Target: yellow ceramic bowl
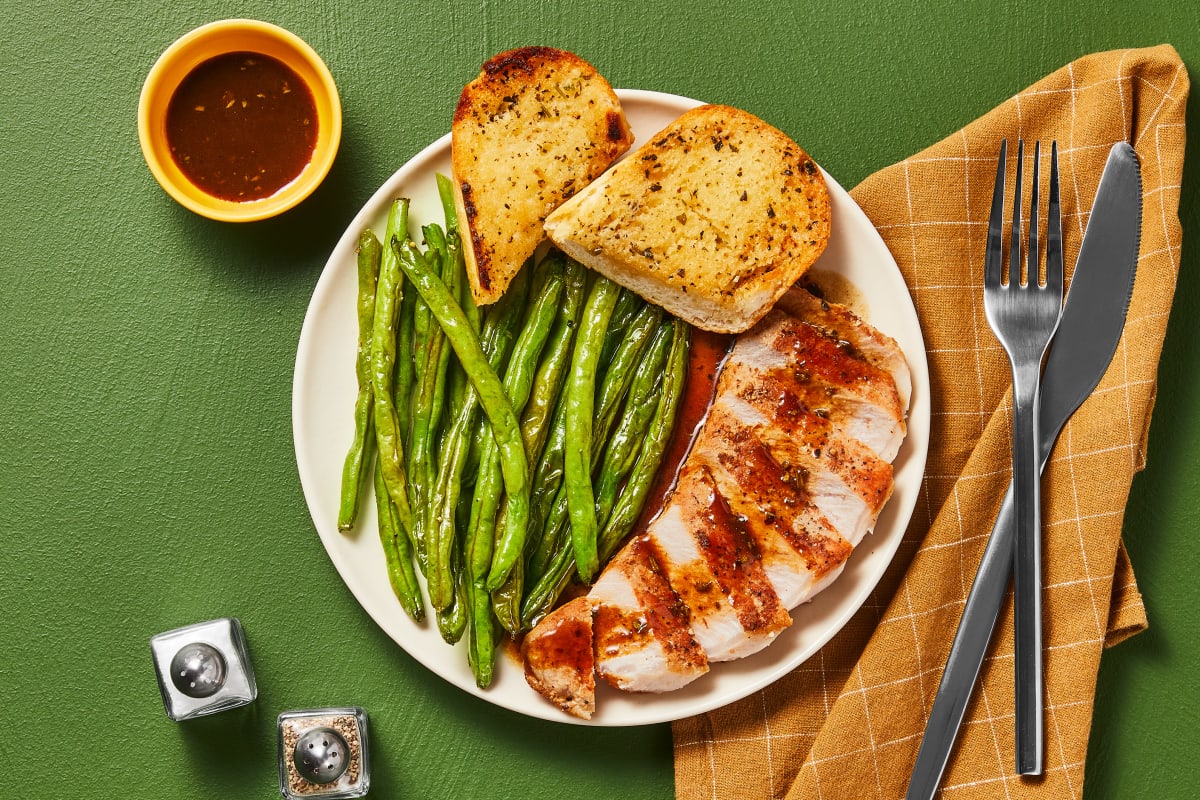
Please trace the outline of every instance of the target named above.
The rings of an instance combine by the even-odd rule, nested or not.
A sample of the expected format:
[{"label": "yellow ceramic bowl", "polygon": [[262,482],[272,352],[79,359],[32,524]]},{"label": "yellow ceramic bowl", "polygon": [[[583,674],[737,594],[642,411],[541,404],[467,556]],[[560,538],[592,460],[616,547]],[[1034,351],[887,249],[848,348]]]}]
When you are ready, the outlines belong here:
[{"label": "yellow ceramic bowl", "polygon": [[[282,213],[298,204],[320,184],[332,165],[340,143],[342,120],[340,100],[331,73],[318,55],[307,43],[286,30],[268,23],[244,19],[230,19],[211,23],[191,31],[172,44],[159,58],[145,81],[139,103],[138,126],[141,148],[146,161],[159,184],[178,202],[194,212],[216,220],[240,222],[258,220]],[[310,88],[317,112],[317,139],[311,160],[294,180],[269,197],[243,202],[235,202],[212,196],[193,184],[176,165],[169,148],[166,127],[167,110],[172,96],[185,77],[204,61],[224,54],[241,51],[256,52],[279,60],[292,69]]]}]

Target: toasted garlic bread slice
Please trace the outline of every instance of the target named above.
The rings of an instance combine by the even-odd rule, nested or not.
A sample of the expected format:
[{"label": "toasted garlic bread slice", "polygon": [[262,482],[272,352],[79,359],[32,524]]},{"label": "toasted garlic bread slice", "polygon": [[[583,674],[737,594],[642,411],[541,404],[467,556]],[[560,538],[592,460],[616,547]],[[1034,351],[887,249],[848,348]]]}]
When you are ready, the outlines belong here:
[{"label": "toasted garlic bread slice", "polygon": [[544,225],[549,238],[567,254],[703,330],[735,334],[751,327],[821,254],[827,244],[831,223],[829,194],[819,167],[791,138],[748,112],[720,105],[705,105],[686,112],[639,149],[550,214]]},{"label": "toasted garlic bread slice", "polygon": [[517,272],[544,239],[543,220],[554,209],[599,175],[631,146],[633,137],[617,96],[606,80],[588,63],[571,52],[544,47],[526,47],[498,54],[483,65],[480,75],[464,88],[455,112],[452,128],[452,166],[458,215],[462,227],[468,277],[476,304],[490,304],[499,299]]}]

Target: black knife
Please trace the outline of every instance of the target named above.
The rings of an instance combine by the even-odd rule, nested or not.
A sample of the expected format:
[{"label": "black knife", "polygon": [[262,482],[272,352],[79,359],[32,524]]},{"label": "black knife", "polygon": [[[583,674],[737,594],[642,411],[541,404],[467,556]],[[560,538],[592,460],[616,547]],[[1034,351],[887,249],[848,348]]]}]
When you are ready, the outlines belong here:
[{"label": "black knife", "polygon": [[[1057,332],[1044,369],[1040,412],[1039,469],[1044,468],[1055,441],[1067,420],[1094,389],[1110,363],[1123,330],[1137,265],[1141,223],[1141,179],[1137,156],[1130,145],[1121,141],[1111,149],[1096,195]],[[905,800],[930,800],[938,788],[984,658],[1010,580],[1014,544],[1013,491],[1010,483],[966,603],[924,734]]]}]

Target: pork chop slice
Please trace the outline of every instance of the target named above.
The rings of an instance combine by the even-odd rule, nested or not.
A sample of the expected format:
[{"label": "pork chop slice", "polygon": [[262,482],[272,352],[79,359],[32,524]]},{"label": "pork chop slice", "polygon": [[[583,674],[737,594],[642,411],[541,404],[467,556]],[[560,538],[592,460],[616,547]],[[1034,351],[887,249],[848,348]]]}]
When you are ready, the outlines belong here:
[{"label": "pork chop slice", "polygon": [[692,628],[710,663],[745,657],[769,645],[776,635],[792,623],[768,576],[753,539],[745,528],[745,520],[732,513],[716,486],[708,468],[689,459],[681,470],[673,493],[662,513],[649,524],[646,535],[671,585],[689,611]]},{"label": "pork chop slice", "polygon": [[825,300],[800,287],[793,287],[779,299],[776,307],[820,330],[830,337],[849,345],[863,358],[884,370],[892,377],[903,411],[907,411],[911,399],[912,381],[907,361],[898,343],[892,338],[865,322],[846,306]]},{"label": "pork chop slice", "polygon": [[588,599],[595,611],[592,629],[596,673],[614,686],[627,691],[664,692],[681,687],[708,671],[708,661],[690,627],[688,612],[668,583],[645,536],[630,541],[613,559],[589,592]]},{"label": "pork chop slice", "polygon": [[902,399],[890,372],[867,358],[852,344],[775,308],[759,325],[737,340],[726,361],[726,370],[732,363],[754,372],[781,371],[791,375],[798,394],[808,407],[847,428],[847,434],[860,441],[888,462],[894,458],[906,433],[905,420],[906,404]]},{"label": "pork chop slice", "polygon": [[744,528],[754,541],[765,572],[784,608],[791,609],[810,598],[839,574],[852,548],[814,504],[796,470],[785,468],[751,429],[725,423],[728,412],[718,405],[703,438],[693,450],[692,457],[709,468],[716,487],[733,513],[744,520]]},{"label": "pork chop slice", "polygon": [[795,435],[808,436],[822,435],[842,441],[855,441],[866,447],[880,459],[891,462],[904,436],[904,419],[896,417],[893,407],[876,404],[858,393],[846,392],[790,368],[759,368],[742,361],[732,361],[721,375],[720,395],[735,398],[754,407],[763,420]]},{"label": "pork chop slice", "polygon": [[588,596],[580,596],[566,603],[546,616],[523,640],[521,649],[527,682],[539,693],[566,712],[584,719],[590,719],[595,711],[595,680],[593,646],[593,602]]}]

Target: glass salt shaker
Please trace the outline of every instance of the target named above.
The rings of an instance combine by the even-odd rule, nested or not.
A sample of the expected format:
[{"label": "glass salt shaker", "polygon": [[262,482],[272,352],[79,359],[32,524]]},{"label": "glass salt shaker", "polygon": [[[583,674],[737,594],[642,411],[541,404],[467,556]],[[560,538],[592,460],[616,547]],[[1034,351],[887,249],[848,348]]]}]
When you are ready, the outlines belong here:
[{"label": "glass salt shaker", "polygon": [[367,794],[370,785],[367,715],[361,707],[342,707],[283,712],[278,719],[278,765],[281,795],[287,800],[358,798]]},{"label": "glass salt shaker", "polygon": [[167,716],[174,721],[182,721],[245,705],[256,699],[257,688],[243,630],[239,621],[233,618],[221,618],[176,629],[153,636],[150,643],[159,686]]}]

